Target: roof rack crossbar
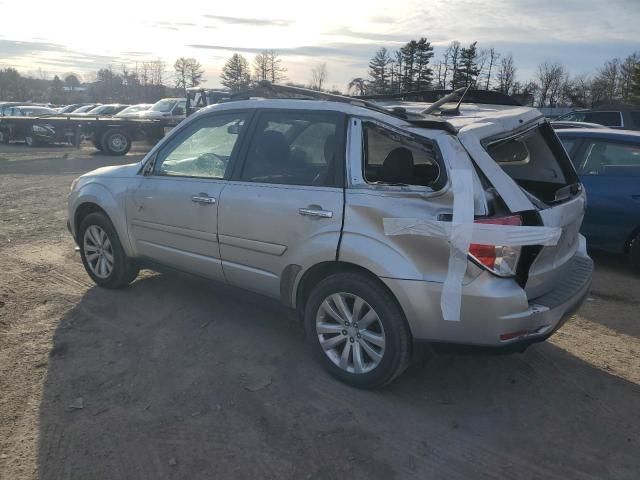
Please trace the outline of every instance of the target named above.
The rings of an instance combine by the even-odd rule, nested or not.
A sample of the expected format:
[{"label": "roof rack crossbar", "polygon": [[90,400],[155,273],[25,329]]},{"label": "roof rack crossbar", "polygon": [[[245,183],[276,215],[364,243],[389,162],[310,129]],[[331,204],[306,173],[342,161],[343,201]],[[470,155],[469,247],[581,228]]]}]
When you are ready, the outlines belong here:
[{"label": "roof rack crossbar", "polygon": [[273,84],[268,81],[262,81],[257,83],[257,87],[246,91],[235,94],[230,97],[229,101],[233,101],[255,97],[268,97],[269,95],[284,94],[288,94],[292,96],[283,97],[291,99],[304,97],[312,99],[331,101],[348,104],[365,108],[380,113],[405,120],[413,125],[442,130],[455,134],[457,130],[449,122],[430,115],[424,115],[408,112],[403,108],[387,108],[372,102],[367,101],[361,98],[334,94],[305,88],[285,85]]},{"label": "roof rack crossbar", "polygon": [[305,88],[285,85],[274,84],[268,81],[262,81],[257,84],[262,89],[276,93],[286,93],[304,96],[314,99],[332,101],[359,106],[381,113],[401,118],[406,119],[406,115],[401,112],[386,109],[374,103],[358,98],[324,92]]}]

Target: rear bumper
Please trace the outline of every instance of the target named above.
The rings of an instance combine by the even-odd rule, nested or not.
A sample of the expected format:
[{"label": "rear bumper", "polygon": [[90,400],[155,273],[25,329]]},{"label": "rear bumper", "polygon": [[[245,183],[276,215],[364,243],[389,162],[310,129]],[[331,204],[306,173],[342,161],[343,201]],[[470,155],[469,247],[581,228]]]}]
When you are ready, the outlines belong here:
[{"label": "rear bumper", "polygon": [[582,244],[568,266],[562,283],[556,285],[549,293],[534,299],[528,299],[525,292],[514,280],[497,278],[486,271],[463,288],[462,308],[460,321],[444,321],[440,307],[441,283],[382,278],[397,297],[404,311],[415,340],[495,347],[506,347],[543,341],[556,331],[581,305],[589,291],[593,272],[593,263]]}]

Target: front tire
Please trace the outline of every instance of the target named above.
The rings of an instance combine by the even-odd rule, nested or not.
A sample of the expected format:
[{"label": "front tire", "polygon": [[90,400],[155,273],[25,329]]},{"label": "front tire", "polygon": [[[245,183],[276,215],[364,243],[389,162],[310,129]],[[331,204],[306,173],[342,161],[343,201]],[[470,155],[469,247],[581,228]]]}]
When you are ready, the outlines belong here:
[{"label": "front tire", "polygon": [[86,271],[96,284],[105,288],[114,289],[126,287],[135,279],[138,273],[138,269],[130,259],[125,254],[114,227],[106,215],[96,212],[88,215],[82,220],[78,232],[78,240],[82,261]]},{"label": "front tire", "polygon": [[320,362],[331,375],[348,384],[358,388],[375,388],[390,383],[408,367],[411,357],[411,335],[403,313],[392,294],[374,279],[362,274],[346,272],[331,275],[322,281],[312,290],[305,308],[305,327],[307,338]]}]

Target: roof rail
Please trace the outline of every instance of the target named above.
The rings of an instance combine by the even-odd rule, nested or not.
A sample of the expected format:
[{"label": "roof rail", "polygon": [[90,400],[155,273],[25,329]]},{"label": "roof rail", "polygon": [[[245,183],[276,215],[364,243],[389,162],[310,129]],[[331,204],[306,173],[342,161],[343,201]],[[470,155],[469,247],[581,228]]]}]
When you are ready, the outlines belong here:
[{"label": "roof rail", "polygon": [[230,97],[230,101],[248,99],[253,97],[297,99],[314,99],[339,102],[361,107],[380,113],[402,119],[425,128],[432,128],[446,131],[455,134],[457,130],[451,124],[446,121],[430,115],[428,116],[408,112],[403,108],[387,108],[362,98],[335,94],[304,88],[285,85],[273,84],[268,81],[261,81],[253,88],[246,91],[235,94]]},{"label": "roof rail", "polygon": [[358,98],[335,94],[299,87],[290,86],[286,85],[274,84],[268,81],[260,81],[254,88],[231,96],[231,100],[245,99],[252,96],[278,98],[278,94],[284,94],[281,98],[315,99],[320,100],[333,101],[341,103],[345,103],[370,109],[382,113],[406,119],[406,115],[402,112],[393,111],[371,102]]},{"label": "roof rail", "polygon": [[[392,94],[386,94],[364,95],[353,97],[358,99],[367,100],[381,101],[388,100],[409,100],[427,102],[437,102],[442,97],[451,94],[457,90],[440,90],[425,90]],[[496,105],[523,106],[509,95],[499,92],[487,90],[469,89],[465,96],[463,103],[493,104]]]}]

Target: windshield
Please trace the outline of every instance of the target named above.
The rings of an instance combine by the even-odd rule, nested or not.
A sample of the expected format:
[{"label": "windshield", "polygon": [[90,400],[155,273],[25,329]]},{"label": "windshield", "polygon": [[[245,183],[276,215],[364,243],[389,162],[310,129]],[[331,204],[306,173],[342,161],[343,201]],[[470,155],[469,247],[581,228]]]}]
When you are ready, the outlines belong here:
[{"label": "windshield", "polygon": [[166,100],[161,100],[159,101],[150,108],[150,111],[155,111],[159,112],[166,113],[170,112],[176,104],[178,100],[168,99],[164,99]]},{"label": "windshield", "polygon": [[134,105],[129,107],[128,107],[118,113],[118,115],[122,115],[132,113],[148,110],[151,106],[152,105]]},{"label": "windshield", "polygon": [[88,105],[79,108],[76,110],[74,110],[74,113],[83,113],[95,108],[95,105]]},{"label": "windshield", "polygon": [[53,114],[58,113],[52,109],[42,107],[42,108],[35,107],[31,107],[29,108],[22,108],[21,110],[23,114],[23,115],[30,116],[44,115],[49,114]]}]

